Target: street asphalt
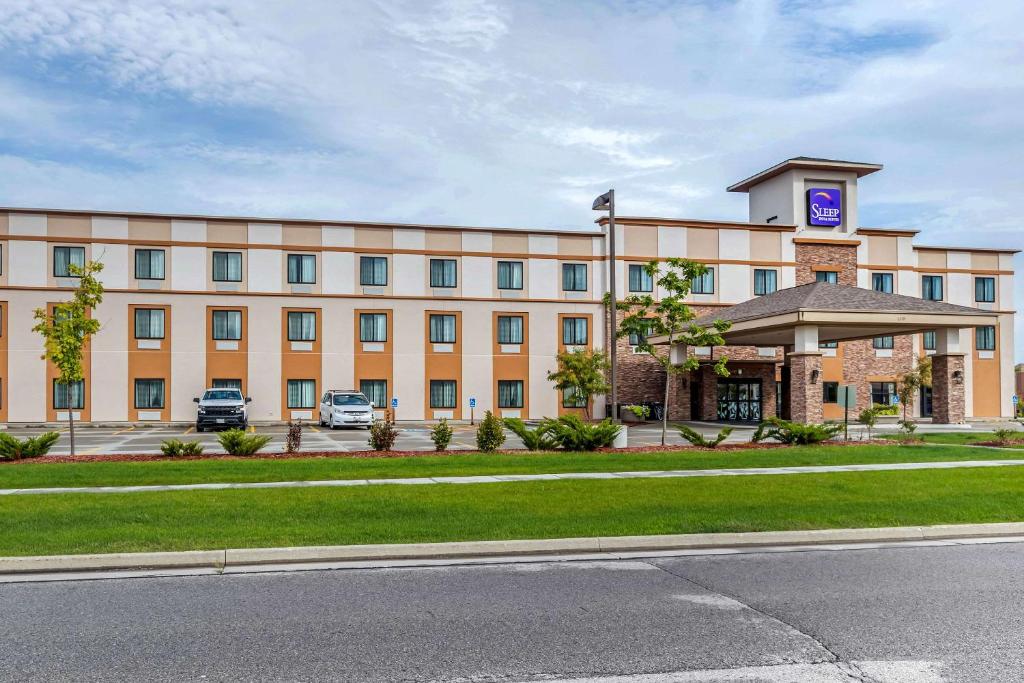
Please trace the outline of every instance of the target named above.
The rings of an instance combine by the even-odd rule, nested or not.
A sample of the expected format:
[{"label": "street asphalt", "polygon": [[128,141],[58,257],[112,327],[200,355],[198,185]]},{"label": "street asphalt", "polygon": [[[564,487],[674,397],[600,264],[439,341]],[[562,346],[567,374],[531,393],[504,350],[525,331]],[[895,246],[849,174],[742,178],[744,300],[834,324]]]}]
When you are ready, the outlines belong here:
[{"label": "street asphalt", "polygon": [[464,681],[553,681],[586,680],[645,683],[672,681],[1021,681],[1024,656],[1024,542],[971,545],[776,552],[595,562],[591,561],[73,581],[0,585],[0,679],[23,681],[87,680]]}]

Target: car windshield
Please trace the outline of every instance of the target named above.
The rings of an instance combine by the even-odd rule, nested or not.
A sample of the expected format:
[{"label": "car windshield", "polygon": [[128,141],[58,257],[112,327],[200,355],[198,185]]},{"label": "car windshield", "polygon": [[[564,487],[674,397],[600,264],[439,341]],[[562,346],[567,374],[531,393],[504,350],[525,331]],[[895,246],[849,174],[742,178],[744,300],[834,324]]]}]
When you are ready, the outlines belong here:
[{"label": "car windshield", "polygon": [[203,400],[228,400],[241,401],[242,399],[241,393],[237,390],[231,389],[217,389],[204,392]]},{"label": "car windshield", "polygon": [[363,395],[357,394],[335,394],[333,401],[334,405],[339,405],[364,406],[369,405],[369,401]]}]

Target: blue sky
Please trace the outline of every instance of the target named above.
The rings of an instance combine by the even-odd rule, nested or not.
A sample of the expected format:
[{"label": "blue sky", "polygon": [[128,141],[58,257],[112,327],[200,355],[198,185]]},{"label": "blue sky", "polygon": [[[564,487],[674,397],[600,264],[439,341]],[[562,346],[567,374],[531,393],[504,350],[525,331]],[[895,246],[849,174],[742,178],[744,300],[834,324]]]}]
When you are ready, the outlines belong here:
[{"label": "blue sky", "polygon": [[[861,181],[861,220],[864,225],[918,228],[920,243],[1024,247],[1018,214],[1024,191],[1024,43],[1020,39],[1024,2],[996,0],[966,7],[958,1],[904,0],[685,2],[542,2],[490,0],[303,2],[232,1],[0,0],[0,204],[11,205],[546,227],[590,227],[592,197],[614,184],[622,213],[745,220],[745,196],[725,193],[724,186],[787,157],[808,155],[884,163],[886,170]],[[1024,329],[1018,321],[1018,360],[1024,360]]]}]

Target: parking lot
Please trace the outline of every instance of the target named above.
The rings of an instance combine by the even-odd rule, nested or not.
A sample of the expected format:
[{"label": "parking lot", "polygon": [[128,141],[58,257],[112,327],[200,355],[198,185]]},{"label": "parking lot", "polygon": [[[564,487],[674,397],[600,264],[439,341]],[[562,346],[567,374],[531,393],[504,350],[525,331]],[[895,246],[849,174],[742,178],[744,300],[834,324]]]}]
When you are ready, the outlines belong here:
[{"label": "parking lot", "polygon": [[[217,433],[196,433],[193,426],[141,426],[107,427],[75,426],[76,454],[83,455],[118,453],[149,454],[159,453],[161,441],[172,438],[201,441],[208,453],[223,452],[217,441]],[[332,430],[307,423],[303,428],[302,451],[346,452],[368,450],[368,430],[356,428]],[[393,450],[435,450],[429,434],[431,425],[424,423],[398,423],[399,435]],[[660,444],[660,425],[644,425],[629,427],[629,446],[648,446]],[[284,451],[287,427],[283,425],[251,426],[257,433],[269,435],[273,438],[264,450],[272,452]],[[455,431],[450,450],[475,450],[475,427],[467,424],[453,425]],[[67,425],[59,427],[60,439],[50,452],[54,455],[65,455],[70,452]],[[21,439],[49,430],[39,427],[10,426],[8,433]],[[728,442],[740,442],[749,440],[752,429],[741,427],[734,430]],[[507,440],[502,448],[513,449],[522,448],[522,444],[514,434],[506,430]],[[691,424],[707,434],[714,434],[722,426],[709,424]],[[685,443],[670,426],[667,442],[674,445]]]}]

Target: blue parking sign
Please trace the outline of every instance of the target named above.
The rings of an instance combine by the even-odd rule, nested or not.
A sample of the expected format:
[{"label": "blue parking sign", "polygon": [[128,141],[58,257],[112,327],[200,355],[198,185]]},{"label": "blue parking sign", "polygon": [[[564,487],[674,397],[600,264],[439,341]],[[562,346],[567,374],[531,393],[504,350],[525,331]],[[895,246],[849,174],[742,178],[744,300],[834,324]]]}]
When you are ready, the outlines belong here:
[{"label": "blue parking sign", "polygon": [[393,397],[391,400],[391,406],[392,408],[396,408],[399,406],[399,402],[397,397]]},{"label": "blue parking sign", "polygon": [[469,407],[471,408],[475,408],[476,406],[476,398],[472,397],[470,398],[469,399]]},{"label": "blue parking sign", "polygon": [[1012,401],[1014,405],[1018,404],[1019,402],[1019,396],[1015,394],[1012,397]]}]

